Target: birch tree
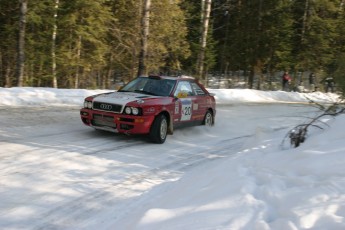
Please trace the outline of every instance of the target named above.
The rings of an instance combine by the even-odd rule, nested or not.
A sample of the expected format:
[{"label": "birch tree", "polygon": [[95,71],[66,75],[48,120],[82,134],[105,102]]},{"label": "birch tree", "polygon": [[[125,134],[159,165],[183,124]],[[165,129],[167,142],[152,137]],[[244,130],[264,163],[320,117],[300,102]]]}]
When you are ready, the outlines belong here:
[{"label": "birch tree", "polygon": [[26,24],[27,4],[27,0],[19,0],[20,6],[20,19],[19,28],[18,45],[18,49],[17,68],[17,86],[22,88],[23,84],[24,77],[25,57],[25,34]]},{"label": "birch tree", "polygon": [[200,0],[202,1],[202,5],[201,10],[202,8],[201,17],[202,24],[201,31],[200,48],[198,58],[197,64],[198,62],[197,71],[197,77],[199,78],[203,78],[204,74],[204,65],[205,55],[207,43],[207,38],[209,26],[211,8],[212,0]]},{"label": "birch tree", "polygon": [[59,5],[59,0],[55,0],[54,14],[53,17],[54,18],[53,23],[54,23],[53,25],[52,42],[52,73],[53,87],[56,88],[58,87],[56,72],[56,46],[57,28],[57,20]]}]

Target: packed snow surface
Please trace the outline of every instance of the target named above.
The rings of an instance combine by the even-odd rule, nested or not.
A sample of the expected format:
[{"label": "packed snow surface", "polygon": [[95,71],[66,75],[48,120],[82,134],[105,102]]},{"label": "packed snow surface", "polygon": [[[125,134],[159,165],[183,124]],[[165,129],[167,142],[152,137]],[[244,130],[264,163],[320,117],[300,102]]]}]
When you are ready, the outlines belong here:
[{"label": "packed snow surface", "polygon": [[37,88],[0,88],[0,229],[99,229],[155,229],[159,230],[224,229],[228,230],[245,229],[252,230],[345,229],[345,146],[345,115],[321,117],[317,127],[311,127],[305,142],[298,148],[292,148],[286,135],[295,126],[309,121],[322,112],[311,101],[327,106],[340,100],[336,94],[249,90],[245,89],[209,89],[216,94],[217,104],[216,125],[211,128],[201,126],[177,130],[162,145],[152,144],[143,136],[129,136],[97,131],[82,124],[79,113],[84,97],[111,90],[96,90]]}]

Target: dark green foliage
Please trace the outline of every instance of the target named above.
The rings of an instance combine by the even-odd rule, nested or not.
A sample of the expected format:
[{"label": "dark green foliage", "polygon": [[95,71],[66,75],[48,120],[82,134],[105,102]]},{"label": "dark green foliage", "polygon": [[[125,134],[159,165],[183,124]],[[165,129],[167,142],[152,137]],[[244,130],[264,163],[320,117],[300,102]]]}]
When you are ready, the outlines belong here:
[{"label": "dark green foliage", "polygon": [[15,71],[17,51],[17,42],[19,26],[19,6],[18,1],[0,0],[0,62],[0,86],[4,86],[8,87],[12,86],[16,84],[15,75]]},{"label": "dark green foliage", "polygon": [[318,0],[318,1],[295,0],[296,4],[293,5],[294,29],[294,41],[293,45],[294,47],[293,51],[295,55],[295,68],[302,70],[322,70],[327,64],[331,62],[334,57],[334,42],[337,35],[336,33],[337,15],[341,1]]},{"label": "dark green foliage", "polygon": [[[249,87],[256,87],[255,82],[268,74],[288,69],[292,74],[297,71],[313,71],[321,78],[327,76],[334,76],[338,90],[344,92],[345,84],[344,68],[345,64],[345,10],[341,0],[257,0],[253,1],[233,0],[213,0],[205,58],[205,71],[225,73],[242,70],[248,74]],[[137,72],[140,47],[140,26],[142,1],[134,0],[60,0],[56,22],[54,16],[55,0],[29,0],[28,7],[26,33],[24,86],[52,86],[52,36],[54,25],[57,25],[56,56],[56,73],[59,87],[101,88],[112,87],[114,80],[134,78]],[[200,46],[201,26],[201,0],[151,0],[150,25],[147,65],[149,73],[163,72],[167,74],[179,72],[191,74],[195,73]],[[1,11],[0,16],[0,84],[7,87],[16,85],[15,73],[19,23],[19,5],[17,1],[0,0]]]}]

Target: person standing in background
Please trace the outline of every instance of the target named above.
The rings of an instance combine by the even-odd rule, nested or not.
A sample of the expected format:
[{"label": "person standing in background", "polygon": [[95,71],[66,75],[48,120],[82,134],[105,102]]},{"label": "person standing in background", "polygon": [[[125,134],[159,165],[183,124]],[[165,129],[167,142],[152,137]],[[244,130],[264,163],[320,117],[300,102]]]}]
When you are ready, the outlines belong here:
[{"label": "person standing in background", "polygon": [[314,72],[310,73],[309,78],[309,89],[311,92],[315,92],[315,83],[316,77],[314,73],[312,73]]},{"label": "person standing in background", "polygon": [[289,87],[291,80],[291,78],[288,72],[286,71],[285,71],[282,77],[282,90],[285,91],[289,91]]},{"label": "person standing in background", "polygon": [[333,77],[326,77],[324,80],[325,86],[325,90],[327,94],[329,92],[334,93],[335,82]]}]

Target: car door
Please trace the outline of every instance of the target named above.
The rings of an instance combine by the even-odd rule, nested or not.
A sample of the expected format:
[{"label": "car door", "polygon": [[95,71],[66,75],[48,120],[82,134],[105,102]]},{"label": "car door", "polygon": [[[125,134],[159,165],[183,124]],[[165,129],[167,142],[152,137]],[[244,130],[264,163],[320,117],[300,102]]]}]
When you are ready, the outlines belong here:
[{"label": "car door", "polygon": [[182,80],[178,82],[174,95],[177,99],[175,105],[175,114],[174,119],[177,123],[184,124],[189,124],[193,123],[198,115],[198,107],[196,103],[196,96],[189,81],[185,80],[186,81]]},{"label": "car door", "polygon": [[195,82],[191,82],[191,86],[193,91],[195,95],[194,104],[194,108],[195,120],[202,121],[204,120],[204,115],[205,117],[206,112],[210,107],[210,102],[208,98],[208,94]]}]

